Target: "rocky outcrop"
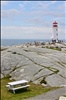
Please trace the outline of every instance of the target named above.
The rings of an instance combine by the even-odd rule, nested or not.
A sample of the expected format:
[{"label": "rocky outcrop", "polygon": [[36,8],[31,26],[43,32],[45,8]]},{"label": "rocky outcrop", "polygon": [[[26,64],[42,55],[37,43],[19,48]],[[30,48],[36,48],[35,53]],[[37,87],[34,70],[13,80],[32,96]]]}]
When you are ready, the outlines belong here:
[{"label": "rocky outcrop", "polygon": [[[62,85],[66,83],[66,72],[65,74],[66,66],[66,52],[62,50],[60,51],[54,49],[46,48],[46,45],[48,45],[48,47],[52,45],[54,45],[54,47],[59,45],[61,44],[48,44],[42,43],[43,44],[39,46],[39,43],[37,46],[33,44],[32,46],[30,43],[30,46],[25,45],[15,46],[7,47],[9,48],[5,47],[8,49],[3,49],[1,52],[1,78],[5,77],[9,75],[10,77],[10,79],[20,80],[23,79],[27,79],[27,80],[32,82],[36,84],[44,84],[45,86],[49,85],[47,86],[58,86]],[[61,46],[65,48],[65,45],[62,44]],[[43,45],[44,44],[44,47],[42,47]]]}]

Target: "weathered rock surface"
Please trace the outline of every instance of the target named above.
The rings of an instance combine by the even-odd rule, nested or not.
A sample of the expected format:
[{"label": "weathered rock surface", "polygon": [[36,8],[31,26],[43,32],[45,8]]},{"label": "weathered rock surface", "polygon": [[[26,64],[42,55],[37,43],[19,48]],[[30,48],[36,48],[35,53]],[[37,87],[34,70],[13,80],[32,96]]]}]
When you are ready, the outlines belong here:
[{"label": "weathered rock surface", "polygon": [[[65,84],[66,84],[66,71],[65,73],[66,69],[66,52],[62,50],[63,51],[54,50],[42,47],[43,46],[37,46],[34,45],[30,46],[17,46],[7,47],[9,48],[5,47],[6,48],[8,49],[3,49],[1,52],[1,78],[6,77],[4,76],[10,75],[11,77],[10,79],[20,80],[23,79],[28,79],[26,80],[31,81],[35,83],[36,84],[40,84],[40,83],[51,86],[59,86]],[[64,46],[62,45],[61,45],[62,47]],[[65,44],[64,47],[65,49]]]}]

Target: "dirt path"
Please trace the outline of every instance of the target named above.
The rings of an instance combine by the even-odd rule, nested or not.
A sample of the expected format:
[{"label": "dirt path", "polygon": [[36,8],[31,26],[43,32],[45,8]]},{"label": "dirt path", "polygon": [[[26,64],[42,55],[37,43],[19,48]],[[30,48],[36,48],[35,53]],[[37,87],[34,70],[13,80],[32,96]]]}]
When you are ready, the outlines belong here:
[{"label": "dirt path", "polygon": [[36,96],[37,97],[33,97],[29,99],[25,99],[28,100],[58,100],[59,97],[66,94],[66,87],[65,87],[51,91],[48,92],[44,94]]}]

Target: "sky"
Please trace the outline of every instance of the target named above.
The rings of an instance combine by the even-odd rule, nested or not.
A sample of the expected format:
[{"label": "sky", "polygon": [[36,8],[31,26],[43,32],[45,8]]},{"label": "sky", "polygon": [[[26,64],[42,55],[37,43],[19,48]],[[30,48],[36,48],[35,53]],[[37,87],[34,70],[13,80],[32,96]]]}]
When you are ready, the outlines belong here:
[{"label": "sky", "polygon": [[61,39],[66,39],[66,30],[65,25],[66,27],[66,22],[65,17],[66,17],[65,13],[66,7],[66,1],[56,1],[52,0],[54,1],[1,1],[1,38],[4,39],[51,39],[53,32],[53,22],[56,21],[58,22],[58,38]]}]

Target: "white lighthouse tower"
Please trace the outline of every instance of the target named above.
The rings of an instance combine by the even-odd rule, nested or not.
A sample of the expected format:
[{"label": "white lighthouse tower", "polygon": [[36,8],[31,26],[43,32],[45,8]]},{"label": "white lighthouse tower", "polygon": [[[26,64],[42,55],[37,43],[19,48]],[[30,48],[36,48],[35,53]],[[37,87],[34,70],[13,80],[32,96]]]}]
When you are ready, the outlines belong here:
[{"label": "white lighthouse tower", "polygon": [[58,24],[55,20],[55,22],[53,22],[53,34],[52,41],[54,42],[58,42]]}]

